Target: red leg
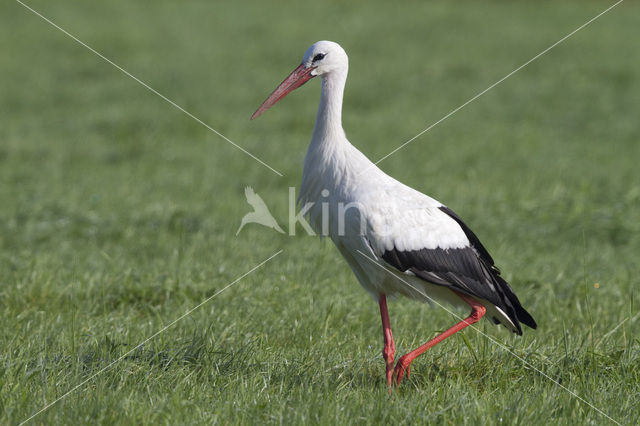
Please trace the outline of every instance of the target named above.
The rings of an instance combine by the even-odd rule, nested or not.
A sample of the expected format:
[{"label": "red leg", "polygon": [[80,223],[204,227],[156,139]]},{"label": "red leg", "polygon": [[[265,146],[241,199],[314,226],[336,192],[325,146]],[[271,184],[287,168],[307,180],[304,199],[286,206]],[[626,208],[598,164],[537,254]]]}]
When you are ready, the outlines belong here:
[{"label": "red leg", "polygon": [[396,383],[399,384],[402,380],[406,370],[408,375],[409,366],[413,360],[422,354],[430,348],[443,340],[468,326],[477,322],[483,317],[486,312],[486,308],[475,300],[469,296],[456,292],[463,300],[471,306],[472,310],[471,314],[464,320],[455,325],[418,348],[401,357],[398,361],[395,368],[394,373]]},{"label": "red leg", "polygon": [[379,301],[380,310],[383,330],[384,346],[382,354],[386,362],[386,376],[389,388],[392,386],[392,377],[394,365],[395,349],[395,345],[392,334],[386,300],[386,296],[381,294]]}]

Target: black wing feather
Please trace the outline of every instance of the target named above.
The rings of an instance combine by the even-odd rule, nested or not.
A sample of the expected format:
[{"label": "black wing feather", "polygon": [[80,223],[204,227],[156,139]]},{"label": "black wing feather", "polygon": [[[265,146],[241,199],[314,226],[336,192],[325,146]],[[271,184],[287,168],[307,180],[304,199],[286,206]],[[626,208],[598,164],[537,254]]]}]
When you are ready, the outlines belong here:
[{"label": "black wing feather", "polygon": [[479,239],[475,234],[462,220],[458,215],[449,208],[445,206],[442,206],[438,208],[457,222],[459,226],[460,226],[471,243],[471,244],[476,250],[484,261],[493,267],[495,267],[493,258],[491,256],[482,244]]},{"label": "black wing feather", "polygon": [[493,259],[474,233],[470,229],[453,211],[443,205],[440,209],[458,223],[465,233],[471,245],[467,247],[451,249],[436,248],[407,251],[401,251],[394,249],[385,251],[381,257],[388,263],[403,272],[408,271],[425,280],[434,284],[446,286],[469,295],[487,300],[503,310],[515,325],[518,333],[522,335],[520,322],[536,329],[536,323],[529,313],[523,308],[515,294],[509,285],[500,275],[499,269],[495,267]]},{"label": "black wing feather", "polygon": [[537,324],[533,318],[522,306],[510,285],[500,276],[500,270],[495,265],[493,259],[475,234],[462,220],[458,215],[449,208],[441,205],[440,210],[447,214],[457,222],[461,227],[474,248],[477,250],[482,260],[489,265],[493,273],[493,278],[498,282],[498,286],[511,303],[516,313],[518,321],[536,330]]}]

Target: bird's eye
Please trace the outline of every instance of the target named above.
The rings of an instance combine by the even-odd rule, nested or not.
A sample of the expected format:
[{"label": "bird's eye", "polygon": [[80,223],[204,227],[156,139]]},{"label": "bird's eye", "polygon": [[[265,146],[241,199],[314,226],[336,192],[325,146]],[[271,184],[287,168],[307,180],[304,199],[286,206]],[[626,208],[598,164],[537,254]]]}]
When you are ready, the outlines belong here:
[{"label": "bird's eye", "polygon": [[321,53],[320,54],[316,54],[313,58],[312,62],[315,62],[321,60],[325,57],[325,54]]}]

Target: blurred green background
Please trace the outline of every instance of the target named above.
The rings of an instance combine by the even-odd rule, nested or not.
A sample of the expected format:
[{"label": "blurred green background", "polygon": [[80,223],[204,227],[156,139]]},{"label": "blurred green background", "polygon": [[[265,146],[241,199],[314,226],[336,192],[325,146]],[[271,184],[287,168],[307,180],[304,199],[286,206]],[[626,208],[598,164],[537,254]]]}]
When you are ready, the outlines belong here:
[{"label": "blurred green background", "polygon": [[[359,285],[330,242],[304,235],[288,237],[254,224],[235,236],[241,217],[249,211],[243,187],[251,185],[286,227],[289,187],[298,186],[319,96],[319,82],[312,81],[252,123],[248,117],[300,60],[307,46],[322,38],[339,42],[351,57],[343,120],[350,141],[375,161],[612,4],[604,1],[535,2],[479,1],[443,2],[296,2],[118,1],[102,2],[29,0],[27,4],[284,174],[277,176],[14,1],[0,3],[0,423],[19,423],[129,351],[139,343],[282,248],[283,253],[38,416],[34,423],[99,424],[287,423],[604,424],[607,418],[470,328],[415,361],[411,377],[390,398],[384,380],[378,307]],[[640,265],[640,133],[637,113],[640,108],[640,4],[628,0],[379,165],[387,173],[453,207],[479,235],[540,327],[519,338],[485,321],[478,328],[623,425],[639,422],[640,360],[638,289]],[[391,319],[400,355],[450,326],[455,319],[441,309],[398,298],[390,303]]]}]

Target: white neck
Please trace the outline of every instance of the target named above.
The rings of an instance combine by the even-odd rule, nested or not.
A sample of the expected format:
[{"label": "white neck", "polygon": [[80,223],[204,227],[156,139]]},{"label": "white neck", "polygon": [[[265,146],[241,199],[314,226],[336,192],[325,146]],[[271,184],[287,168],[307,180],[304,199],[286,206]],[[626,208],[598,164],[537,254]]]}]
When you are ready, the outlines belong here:
[{"label": "white neck", "polygon": [[[326,189],[332,190],[330,183],[323,180],[324,173],[318,170],[324,170],[328,167],[335,171],[336,167],[343,168],[337,164],[345,165],[344,148],[349,146],[341,122],[341,117],[343,93],[347,75],[347,69],[326,73],[322,77],[322,91],[312,138],[305,159],[302,184],[300,190],[299,201],[303,203],[319,199],[321,190]],[[333,176],[333,171],[328,174]]]},{"label": "white neck", "polygon": [[322,84],[321,97],[319,105],[315,124],[313,132],[312,143],[325,143],[345,139],[344,131],[342,127],[341,117],[342,113],[343,94],[347,75],[347,68],[335,70],[322,76]]}]

